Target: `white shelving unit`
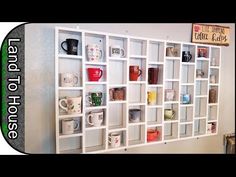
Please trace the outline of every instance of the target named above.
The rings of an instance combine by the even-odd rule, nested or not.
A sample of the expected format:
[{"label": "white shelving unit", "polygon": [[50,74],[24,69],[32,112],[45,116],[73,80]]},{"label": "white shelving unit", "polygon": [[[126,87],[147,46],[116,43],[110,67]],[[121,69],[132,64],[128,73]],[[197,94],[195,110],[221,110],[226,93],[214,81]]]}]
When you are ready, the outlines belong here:
[{"label": "white shelving unit", "polygon": [[[175,141],[179,141],[185,139],[216,135],[218,132],[220,77],[221,48],[217,46],[206,45],[173,41],[169,41],[115,34],[61,27],[56,27],[55,32],[55,108],[56,140],[56,153],[104,153],[108,151],[125,149],[131,147],[135,147]],[[59,109],[58,100],[66,96],[78,96],[82,96],[82,113],[69,115],[63,112]],[[59,73],[66,72],[80,73],[80,81],[78,86],[74,87],[62,87],[59,83]],[[61,121],[68,118],[72,118],[80,122],[80,129],[72,134],[68,135],[62,135],[61,130]],[[61,42],[68,38],[73,38],[79,40],[78,51],[78,55],[67,55],[61,48]],[[88,61],[86,50],[87,44],[97,44],[102,51],[103,55],[99,62],[94,62]],[[103,111],[104,119],[102,125],[98,127],[93,127],[86,122],[88,113],[99,110]],[[90,106],[87,101],[87,94],[90,92],[102,92],[103,97],[101,106]],[[87,67],[95,67],[103,70],[103,77],[98,81],[88,81]],[[125,100],[110,100],[109,90],[113,88],[123,88],[125,91]],[[130,81],[129,74],[129,66],[137,64],[142,71],[142,74],[137,81]],[[148,68],[159,68],[158,79],[158,84],[148,84]],[[108,139],[109,135],[115,132],[121,134],[121,145],[114,148],[110,146]],[[118,45],[125,50],[125,57],[114,57],[110,55],[110,45]],[[135,123],[129,122],[129,109],[141,109],[141,120]],[[147,97],[147,91],[154,91],[157,93],[156,104],[148,106]],[[155,141],[147,141],[147,131],[151,129],[157,130],[161,133]],[[215,89],[217,93],[217,101],[214,103],[209,103],[209,93],[210,89]],[[174,119],[169,120],[164,119],[165,109],[173,109],[175,113]],[[182,51],[190,51],[192,58],[189,62],[182,62]],[[176,92],[173,100],[166,100],[165,95],[167,89],[172,89]],[[173,47],[177,49],[177,54],[175,57],[167,56],[166,47]],[[198,57],[198,48],[206,47],[207,53],[206,57]],[[182,99],[182,94],[190,94],[190,104],[183,104]],[[203,78],[199,78],[195,75],[200,68],[204,73]],[[215,82],[212,82],[211,75],[215,75]],[[212,130],[208,130],[209,124],[211,124]]]}]

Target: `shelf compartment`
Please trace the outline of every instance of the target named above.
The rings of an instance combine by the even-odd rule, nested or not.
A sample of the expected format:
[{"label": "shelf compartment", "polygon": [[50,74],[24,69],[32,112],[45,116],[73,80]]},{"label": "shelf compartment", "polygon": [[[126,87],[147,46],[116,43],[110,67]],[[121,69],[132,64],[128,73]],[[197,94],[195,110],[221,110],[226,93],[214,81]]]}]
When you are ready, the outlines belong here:
[{"label": "shelf compartment", "polygon": [[165,123],[164,126],[164,140],[166,140],[177,139],[178,137],[178,123],[176,122],[174,123]]},{"label": "shelf compartment", "polygon": [[195,66],[193,65],[182,65],[181,78],[182,76],[181,81],[183,83],[194,83],[194,76]]},{"label": "shelf compartment", "polygon": [[[147,100],[148,106],[155,105],[162,105],[163,103],[163,88],[161,87],[150,87],[146,90],[148,90],[147,95]],[[152,99],[153,100],[151,96],[150,95],[150,99],[148,99],[148,92],[155,92],[156,94],[155,104],[152,103]],[[150,100],[150,105],[149,103]]]},{"label": "shelf compartment", "polygon": [[124,56],[120,57],[121,58],[125,58],[127,55],[127,43],[128,39],[126,38],[115,36],[109,36],[109,56],[112,57],[116,57],[116,56],[111,55],[111,46],[119,47],[120,48],[124,50]]},{"label": "shelf compartment", "polygon": [[180,136],[180,138],[192,137],[192,131],[193,133],[192,128],[192,124],[181,124],[180,127],[180,132],[179,130]]},{"label": "shelf compartment", "polygon": [[[98,82],[96,83],[102,82],[106,82],[107,78],[107,66],[100,65],[96,65],[96,66],[88,64],[87,66],[86,64],[86,68],[85,81],[88,82]],[[102,74],[101,78],[97,81],[90,81],[89,79],[89,75],[88,68],[94,68],[102,70]],[[96,71],[94,71],[96,72],[92,74],[95,75],[98,70]],[[99,73],[96,75],[100,75],[100,70]]]},{"label": "shelf compartment", "polygon": [[76,153],[82,153],[82,136],[78,136],[74,137],[71,137],[59,139],[59,152],[62,153],[69,153],[67,154]]},{"label": "shelf compartment", "polygon": [[125,87],[110,87],[109,90],[109,103],[124,103],[128,102],[126,100],[128,99],[126,98],[127,92],[127,88]]},{"label": "shelf compartment", "polygon": [[[81,56],[82,54],[82,33],[80,32],[74,31],[70,31],[59,29],[58,38],[58,49],[59,55],[64,56],[67,56],[71,58],[76,58]],[[67,53],[62,49],[61,44],[64,41],[66,41],[66,39],[74,39],[78,40],[78,46],[77,55],[67,55]],[[65,46],[64,48],[66,48]],[[68,57],[64,57],[66,58]]]},{"label": "shelf compartment", "polygon": [[[151,143],[155,142],[162,141],[162,126],[158,126],[154,127],[149,127],[147,130],[147,143]],[[151,136],[153,136],[153,135],[149,135],[151,139],[148,140],[148,131],[157,131],[157,135],[154,134],[155,137],[156,136],[156,138]]]},{"label": "shelf compartment", "polygon": [[[211,62],[210,66],[214,66],[213,67],[221,65],[220,64],[220,48],[211,47]],[[212,61],[215,60],[215,62]]]},{"label": "shelf compartment", "polygon": [[[127,82],[127,76],[128,72],[127,63],[126,61],[121,61],[111,60],[113,61],[109,61],[109,84],[126,84]],[[121,72],[116,72],[119,71]]]},{"label": "shelf compartment", "polygon": [[129,134],[128,141],[128,145],[132,145],[143,144],[145,141],[145,126],[143,125],[135,125],[133,126],[129,126],[128,131],[129,131],[128,136]]},{"label": "shelf compartment", "polygon": [[218,105],[208,105],[208,121],[217,120],[217,118],[218,114],[217,116],[218,112],[217,111]]},{"label": "shelf compartment", "polygon": [[[82,106],[82,90],[59,90],[59,99],[57,103],[55,104],[57,104],[59,109],[58,108],[59,114],[59,118],[63,118],[76,117],[81,115],[83,111]],[[81,112],[77,112],[76,114],[69,114],[63,109],[59,106],[59,101],[62,99],[70,98],[74,98],[75,97],[81,97]],[[65,105],[64,105],[62,106],[67,106]]]},{"label": "shelf compartment", "polygon": [[[165,56],[167,57],[171,57],[175,58],[176,57],[180,57],[181,45],[182,44],[178,43],[167,42],[166,45],[166,51]],[[170,47],[174,48],[175,51],[176,49],[176,55],[175,56],[171,55],[168,54],[168,48]]]},{"label": "shelf compartment", "polygon": [[162,108],[147,108],[147,123],[148,125],[157,124],[161,124],[162,122]]},{"label": "shelf compartment", "polygon": [[121,128],[125,128],[126,126],[126,113],[127,115],[126,104],[124,103],[122,104],[110,104],[109,107],[109,117],[108,121],[109,125],[109,129]]},{"label": "shelf compartment", "polygon": [[[173,81],[167,81],[169,82],[165,82],[165,101],[179,101],[179,81],[175,81],[171,82]],[[172,95],[170,98],[169,90],[174,90],[174,95],[172,100]]]},{"label": "shelf compartment", "polygon": [[62,78],[61,78],[63,73],[68,73],[73,74],[78,77],[78,83],[74,86],[77,87],[82,87],[82,81],[83,83],[82,76],[82,61],[80,60],[72,60],[64,59],[65,58],[58,60],[58,86],[62,86]]},{"label": "shelf compartment", "polygon": [[[106,106],[107,105],[106,102],[106,95],[107,97],[106,89],[106,85],[101,84],[99,85],[95,84],[97,85],[86,85],[85,87],[86,93],[85,104],[86,108],[91,108],[95,107],[94,108],[102,106]],[[98,92],[102,93],[101,104],[100,106],[94,106],[89,103],[89,97],[91,93],[98,93]]]},{"label": "shelf compartment", "polygon": [[207,99],[206,97],[204,98],[195,98],[195,117],[206,117],[207,113]]},{"label": "shelf compartment", "polygon": [[[85,125],[87,129],[93,129],[100,128],[106,126],[106,122],[107,116],[106,109],[98,109],[96,110],[92,110],[90,111],[86,110],[85,116],[84,120],[85,118]],[[100,119],[101,123],[100,126],[98,126],[99,121]],[[93,123],[94,118],[95,120]],[[90,124],[88,123],[89,121],[90,123]],[[90,118],[89,116],[90,114]],[[94,125],[95,123],[95,127]]]},{"label": "shelf compartment", "polygon": [[164,115],[165,115],[165,108],[166,109],[170,109],[174,110],[175,116],[174,114],[174,118],[171,119],[165,118],[165,116],[164,117],[164,121],[174,121],[179,120],[179,104],[177,103],[175,104],[165,104],[164,107]]},{"label": "shelf compartment", "polygon": [[[185,105],[189,104],[193,104],[194,98],[193,100],[194,96],[194,86],[192,85],[193,86],[187,85],[188,86],[182,85],[181,88],[181,96],[180,94],[181,98],[180,100],[181,104],[187,104]],[[184,99],[184,95],[187,94],[188,94],[190,98],[190,102],[188,103],[183,103]],[[185,101],[187,101],[186,99]]]},{"label": "shelf compartment", "polygon": [[137,81],[146,81],[146,67],[147,61],[142,59],[141,57],[141,59],[137,58],[130,58],[129,61],[129,66],[128,71],[129,77],[129,81],[131,81],[130,78],[130,66],[139,66],[139,68],[142,72],[140,76],[138,77]]},{"label": "shelf compartment", "polygon": [[164,42],[152,41],[150,41],[149,44],[149,61],[152,62],[163,62],[164,60]]},{"label": "shelf compartment", "polygon": [[[113,132],[108,134],[108,142],[107,140],[108,144],[108,149],[115,149],[123,147],[127,146],[126,145],[126,131],[115,131]],[[120,134],[120,146],[114,147],[111,146],[111,143],[109,143],[110,140],[109,135],[110,137],[112,133],[115,133]]]},{"label": "shelf compartment", "polygon": [[194,136],[202,135],[206,134],[206,119],[196,119],[198,120],[194,120]]},{"label": "shelf compartment", "polygon": [[[197,60],[196,71],[196,77],[197,79],[202,78],[208,78],[208,71],[209,65],[209,61],[207,61]],[[200,75],[199,77],[197,73],[198,69],[200,72],[200,70],[203,72],[203,76],[200,77]]]},{"label": "shelf compartment", "polygon": [[208,90],[207,92],[208,86],[208,81],[196,81],[196,86],[195,95],[197,96],[204,95],[208,95]]},{"label": "shelf compartment", "polygon": [[[219,86],[209,86],[209,104],[213,104],[218,103],[218,97],[219,91],[217,90],[219,90],[218,87]],[[210,99],[210,90],[212,89],[216,91],[216,95],[215,100],[213,99],[214,100]],[[211,101],[211,102],[210,103],[210,101]],[[213,101],[213,102],[212,103],[212,101]]]},{"label": "shelf compartment", "polygon": [[166,68],[165,71],[165,75],[166,79],[178,79],[180,78],[179,73],[180,75],[180,61],[176,60],[166,60],[165,67]]},{"label": "shelf compartment", "polygon": [[[130,106],[129,104],[128,117],[130,126],[131,124],[140,123],[144,123],[145,121],[145,107],[144,105]],[[131,118],[132,120],[132,116],[136,117],[138,113],[139,115],[140,113],[140,117],[139,121],[137,120],[133,122],[132,122]],[[136,113],[132,114],[133,113],[129,110],[133,110],[136,109],[141,110]]]},{"label": "shelf compartment", "polygon": [[[157,65],[149,64],[148,68],[158,68],[157,83],[157,84],[149,84],[150,86],[153,85],[158,85],[158,84],[161,85],[163,84],[163,72],[164,70],[163,65],[158,65],[160,64]],[[148,75],[148,79],[149,81],[149,77]]]},{"label": "shelf compartment", "polygon": [[196,47],[193,45],[187,44],[183,44],[182,47],[182,52],[183,50],[182,55],[183,58],[183,52],[185,51],[189,51],[192,56],[191,60],[188,62],[183,62],[185,63],[194,64],[195,62],[195,51]]},{"label": "shelf compartment", "polygon": [[133,56],[131,55],[146,56],[147,54],[147,42],[146,40],[138,39],[131,38],[130,41],[130,55]]},{"label": "shelf compartment", "polygon": [[145,84],[129,84],[129,103],[145,103],[146,101],[145,86]]},{"label": "shelf compartment", "polygon": [[217,122],[210,121],[212,122],[208,122],[207,125],[207,134],[212,134],[216,133],[217,127]]},{"label": "shelf compartment", "polygon": [[[218,69],[210,68],[210,84],[218,84],[219,82],[219,70]],[[214,78],[216,79],[212,79],[212,76],[216,77]]]},{"label": "shelf compartment", "polygon": [[105,129],[99,129],[95,130],[87,131],[85,133],[85,151],[88,152],[96,151],[101,150],[105,150],[105,141],[106,143],[105,136],[106,138],[105,133]]},{"label": "shelf compartment", "polygon": [[86,61],[89,61],[87,53],[87,45],[95,44],[99,46],[99,48],[102,52],[102,58],[98,60],[100,61],[98,62],[106,62],[106,36],[101,34],[87,33],[86,31],[85,36],[85,49],[86,57]]},{"label": "shelf compartment", "polygon": [[197,57],[199,58],[208,59],[209,58],[210,48],[207,46],[198,45],[197,48]]},{"label": "shelf compartment", "polygon": [[[67,138],[71,137],[82,136],[82,117],[72,117],[74,118],[60,119],[59,122],[59,138]],[[75,121],[76,125],[78,125],[78,127],[74,127],[78,130],[73,130],[75,131],[71,134],[63,134],[62,131],[62,127],[63,129],[62,125],[62,121],[69,120],[67,119]]]},{"label": "shelf compartment", "polygon": [[180,122],[192,122],[193,120],[193,107],[192,106],[190,107],[181,107],[180,110]]}]

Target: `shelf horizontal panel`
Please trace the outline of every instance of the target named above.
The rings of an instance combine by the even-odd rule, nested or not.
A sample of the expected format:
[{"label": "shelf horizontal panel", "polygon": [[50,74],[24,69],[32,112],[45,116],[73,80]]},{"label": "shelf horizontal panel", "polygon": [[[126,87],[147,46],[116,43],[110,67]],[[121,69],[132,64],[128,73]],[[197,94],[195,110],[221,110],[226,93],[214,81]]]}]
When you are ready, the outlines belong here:
[{"label": "shelf horizontal panel", "polygon": [[138,103],[134,102],[133,104],[132,102],[128,104],[130,105],[128,106],[133,106],[146,105],[146,103]]},{"label": "shelf horizontal panel", "polygon": [[109,84],[109,88],[116,88],[123,87],[127,87],[127,84]]},{"label": "shelf horizontal panel", "polygon": [[193,136],[190,134],[180,134],[180,138],[184,138],[191,137]]},{"label": "shelf horizontal panel", "polygon": [[125,100],[119,100],[117,101],[109,101],[110,104],[118,104],[127,103],[127,101]]},{"label": "shelf horizontal panel", "polygon": [[181,83],[181,85],[186,85],[186,86],[190,85],[190,86],[195,84],[193,83]]},{"label": "shelf horizontal panel", "polygon": [[209,106],[217,106],[219,104],[217,103],[208,103]]},{"label": "shelf horizontal panel", "polygon": [[129,81],[129,84],[145,84],[147,82],[145,81]]},{"label": "shelf horizontal panel", "polygon": [[148,121],[147,124],[148,127],[153,127],[162,126],[162,124],[161,124],[156,121]]},{"label": "shelf horizontal panel", "polygon": [[163,62],[155,62],[151,61],[147,63],[150,65],[161,65],[165,63]]},{"label": "shelf horizontal panel", "polygon": [[209,120],[207,121],[208,123],[219,122],[217,120]]},{"label": "shelf horizontal panel", "polygon": [[144,125],[145,125],[145,122],[138,122],[134,123],[129,123],[129,126]]},{"label": "shelf horizontal panel", "polygon": [[164,120],[164,123],[178,123],[180,121],[176,120]]},{"label": "shelf horizontal panel", "polygon": [[86,65],[107,65],[107,63],[103,62],[85,62]]},{"label": "shelf horizontal panel", "polygon": [[75,59],[82,59],[82,56],[74,55],[60,54],[59,53],[58,57],[61,58]]},{"label": "shelf horizontal panel", "polygon": [[61,114],[60,116],[59,114],[59,119],[72,118],[77,117],[81,117],[84,115],[82,114]]},{"label": "shelf horizontal panel", "polygon": [[182,58],[178,57],[165,57],[166,60],[180,60]]},{"label": "shelf horizontal panel", "polygon": [[59,87],[59,90],[83,90],[83,87]]},{"label": "shelf horizontal panel", "polygon": [[180,81],[180,79],[165,79],[166,82],[173,82]]},{"label": "shelf horizontal panel", "polygon": [[196,78],[196,81],[208,81],[208,78]]},{"label": "shelf horizontal panel", "polygon": [[221,67],[217,66],[210,66],[211,69],[219,69]]},{"label": "shelf horizontal panel", "polygon": [[100,145],[98,146],[86,147],[85,150],[87,152],[93,152],[103,150],[105,150],[105,146],[104,145]]},{"label": "shelf horizontal panel", "polygon": [[126,128],[124,126],[120,125],[116,125],[112,126],[109,126],[109,132],[120,131],[126,130]]},{"label": "shelf horizontal panel", "polygon": [[193,122],[191,121],[180,121],[180,125],[184,125],[193,124]]},{"label": "shelf horizontal panel", "polygon": [[208,58],[203,57],[200,57],[196,58],[196,60],[201,61],[210,61],[210,59]]},{"label": "shelf horizontal panel", "polygon": [[182,62],[182,65],[195,65],[195,63],[191,62]]},{"label": "shelf horizontal panel", "polygon": [[209,86],[219,86],[219,84],[217,83],[213,83],[215,84],[211,83],[210,82]]},{"label": "shelf horizontal panel", "polygon": [[148,57],[145,55],[130,55],[130,58],[145,59]]},{"label": "shelf horizontal panel", "polygon": [[86,127],[85,130],[87,131],[91,130],[104,129],[107,127],[105,126],[101,126],[97,127]]},{"label": "shelf horizontal panel", "polygon": [[107,82],[99,82],[93,81],[95,82],[90,81],[92,82],[85,82],[85,84],[90,85],[96,85],[103,84],[107,84]]},{"label": "shelf horizontal panel", "polygon": [[196,116],[193,118],[197,120],[198,119],[206,119],[208,117],[204,116]]},{"label": "shelf horizontal panel", "polygon": [[93,107],[87,107],[84,109],[89,110],[103,109],[106,109],[108,107],[106,106],[95,106]]},{"label": "shelf horizontal panel", "polygon": [[60,151],[60,154],[81,154],[82,153],[82,149],[80,148],[76,149],[66,150]]},{"label": "shelf horizontal panel", "polygon": [[60,139],[64,138],[68,138],[75,137],[83,136],[83,134],[81,133],[73,133],[75,134],[66,135],[60,134],[59,137]]},{"label": "shelf horizontal panel", "polygon": [[178,104],[180,102],[178,101],[164,101],[165,104]]},{"label": "shelf horizontal panel", "polygon": [[112,57],[108,57],[109,60],[113,60],[126,61],[129,59],[127,58],[122,58]]},{"label": "shelf horizontal panel", "polygon": [[180,104],[181,107],[191,107],[195,105],[192,104]]},{"label": "shelf horizontal panel", "polygon": [[149,84],[146,86],[151,87],[163,87],[163,84]]},{"label": "shelf horizontal panel", "polygon": [[208,95],[195,95],[195,98],[205,98],[206,97],[207,99]]},{"label": "shelf horizontal panel", "polygon": [[163,106],[161,105],[147,105],[148,108],[163,108]]}]

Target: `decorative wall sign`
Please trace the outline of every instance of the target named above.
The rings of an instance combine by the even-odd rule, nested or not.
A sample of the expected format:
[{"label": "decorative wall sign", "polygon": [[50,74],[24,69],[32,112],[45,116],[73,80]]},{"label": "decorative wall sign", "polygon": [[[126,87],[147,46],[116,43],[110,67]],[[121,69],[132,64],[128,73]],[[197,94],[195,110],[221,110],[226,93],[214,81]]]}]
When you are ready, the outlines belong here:
[{"label": "decorative wall sign", "polygon": [[197,43],[207,44],[220,45],[228,46],[229,44],[229,35],[230,29],[229,27],[214,25],[197,24],[193,24],[192,29],[192,42]]}]

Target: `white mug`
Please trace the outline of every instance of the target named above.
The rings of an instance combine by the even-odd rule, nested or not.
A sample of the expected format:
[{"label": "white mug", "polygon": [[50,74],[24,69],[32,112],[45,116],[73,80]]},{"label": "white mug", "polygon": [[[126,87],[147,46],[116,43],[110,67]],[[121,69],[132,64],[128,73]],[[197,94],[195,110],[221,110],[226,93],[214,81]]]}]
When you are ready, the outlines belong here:
[{"label": "white mug", "polygon": [[89,61],[93,61],[98,62],[102,57],[102,50],[100,50],[99,46],[96,44],[88,44],[87,47],[87,56],[89,60]]},{"label": "white mug", "polygon": [[62,120],[62,134],[66,135],[71,134],[72,134],[76,131],[78,131],[80,127],[79,122],[80,121],[76,121],[72,119],[64,119],[66,120]]},{"label": "white mug", "polygon": [[116,148],[114,147],[119,147],[120,145],[121,139],[121,135],[118,133],[111,133],[109,137],[108,138],[108,142],[110,143],[111,147]]},{"label": "white mug", "polygon": [[60,73],[60,86],[63,87],[73,87],[78,85],[79,81],[79,74],[77,73]]},{"label": "white mug", "polygon": [[87,117],[87,120],[88,124],[96,127],[102,126],[101,125],[103,121],[103,112],[96,112],[92,113],[90,112]]},{"label": "white mug", "polygon": [[118,45],[112,45],[110,48],[110,53],[111,57],[125,57],[125,50]]},{"label": "white mug", "polygon": [[[80,114],[81,112],[81,103],[82,97],[80,96],[78,97],[70,97],[63,99],[59,100],[59,107],[64,110],[69,114]],[[63,101],[66,106],[63,106],[62,102],[63,104]]]}]

